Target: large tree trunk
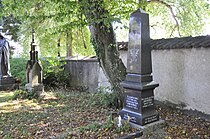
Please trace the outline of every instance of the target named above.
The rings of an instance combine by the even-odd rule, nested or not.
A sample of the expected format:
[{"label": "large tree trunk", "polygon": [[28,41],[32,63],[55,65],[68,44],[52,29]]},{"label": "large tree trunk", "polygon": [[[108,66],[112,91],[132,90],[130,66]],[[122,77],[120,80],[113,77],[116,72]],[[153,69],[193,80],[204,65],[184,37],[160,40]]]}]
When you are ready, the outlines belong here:
[{"label": "large tree trunk", "polygon": [[116,40],[114,31],[111,23],[109,22],[104,22],[103,18],[107,18],[108,13],[109,14],[107,10],[106,10],[102,7],[103,1],[104,0],[81,0],[83,3],[84,1],[90,5],[85,7],[84,7],[86,12],[85,14],[88,21],[90,25],[90,29],[93,40],[93,44],[94,44],[97,56],[99,60],[100,65],[113,88],[114,93],[118,93],[117,94],[120,99],[119,98],[120,102],[118,100],[118,105],[122,105],[122,95],[123,89],[120,84],[120,83],[124,78],[126,73],[126,69],[122,61],[119,57],[119,52],[116,44]]}]

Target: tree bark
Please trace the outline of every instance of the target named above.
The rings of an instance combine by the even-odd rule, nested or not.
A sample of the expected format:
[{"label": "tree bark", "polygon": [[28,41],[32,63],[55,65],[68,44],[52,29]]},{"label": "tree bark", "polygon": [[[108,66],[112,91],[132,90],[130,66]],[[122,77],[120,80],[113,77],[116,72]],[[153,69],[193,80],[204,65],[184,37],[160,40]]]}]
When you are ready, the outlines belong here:
[{"label": "tree bark", "polygon": [[109,81],[112,86],[113,90],[118,96],[118,105],[122,105],[122,95],[123,89],[120,84],[121,81],[125,78],[126,72],[126,68],[123,63],[121,59],[119,57],[119,52],[116,44],[116,40],[114,31],[111,22],[104,22],[103,18],[109,18],[106,16],[110,13],[102,7],[103,3],[103,0],[79,0],[83,2],[85,2],[84,1],[89,4],[89,6],[85,6],[84,9],[86,18],[88,21],[92,38],[93,40],[93,44],[95,48],[96,53],[99,60],[100,65]]},{"label": "tree bark", "polygon": [[66,57],[68,57],[72,56],[72,39],[73,41],[72,35],[72,31],[70,28],[66,33],[66,51],[67,49],[66,53]]}]

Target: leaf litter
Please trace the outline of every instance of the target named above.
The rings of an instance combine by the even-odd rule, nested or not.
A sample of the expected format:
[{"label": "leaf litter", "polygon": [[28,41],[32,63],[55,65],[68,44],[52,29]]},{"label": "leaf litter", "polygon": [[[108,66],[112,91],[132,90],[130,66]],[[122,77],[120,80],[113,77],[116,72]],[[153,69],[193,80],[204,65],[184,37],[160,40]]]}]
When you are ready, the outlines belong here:
[{"label": "leaf litter", "polygon": [[[0,134],[0,138],[14,138],[31,139],[35,138],[52,139],[58,138],[75,139],[94,139],[92,138],[111,139],[121,137],[128,134],[137,131],[129,126],[117,127],[114,118],[110,118],[110,112],[118,113],[119,109],[110,108],[99,105],[96,103],[91,101],[97,100],[92,94],[77,92],[49,92],[50,96],[45,97],[44,99],[36,100],[13,100],[7,99],[5,94],[0,101]],[[141,138],[147,139],[151,138],[159,139],[157,138],[176,139],[184,138],[194,139],[199,138],[206,139],[210,139],[210,123],[209,119],[204,119],[198,116],[187,114],[178,109],[162,104],[157,104],[156,108],[160,115],[161,119],[165,120],[167,125],[163,130],[146,135]],[[13,108],[20,103],[21,107]],[[8,93],[8,97],[12,95]],[[5,105],[1,105],[2,102]],[[163,134],[159,133],[163,131]]]}]

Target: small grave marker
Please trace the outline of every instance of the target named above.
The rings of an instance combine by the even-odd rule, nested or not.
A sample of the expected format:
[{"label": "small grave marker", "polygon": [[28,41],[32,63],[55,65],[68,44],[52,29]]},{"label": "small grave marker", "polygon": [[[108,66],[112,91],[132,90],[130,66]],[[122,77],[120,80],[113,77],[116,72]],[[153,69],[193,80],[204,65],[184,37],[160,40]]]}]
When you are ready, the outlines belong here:
[{"label": "small grave marker", "polygon": [[34,30],[32,30],[32,38],[31,47],[30,56],[30,60],[28,60],[26,68],[26,78],[27,82],[26,87],[25,85],[27,91],[29,92],[33,92],[42,93],[44,89],[44,87],[42,83],[42,68],[38,60],[38,51],[35,50],[36,45],[37,46],[34,40],[35,40],[34,34],[35,34]]}]

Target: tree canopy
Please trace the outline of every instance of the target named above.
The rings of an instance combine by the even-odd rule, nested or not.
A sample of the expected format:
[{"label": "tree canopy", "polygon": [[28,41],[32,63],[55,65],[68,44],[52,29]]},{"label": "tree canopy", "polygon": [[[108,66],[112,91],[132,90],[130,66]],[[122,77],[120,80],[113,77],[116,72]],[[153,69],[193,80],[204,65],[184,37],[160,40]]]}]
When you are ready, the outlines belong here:
[{"label": "tree canopy", "polygon": [[[39,43],[44,55],[51,55],[55,50],[51,49],[53,52],[49,52],[49,48],[57,48],[57,44],[58,38],[61,38],[61,48],[66,48],[66,36],[67,32],[72,32],[73,40],[73,51],[74,53],[78,52],[84,55],[89,54],[94,54],[90,40],[89,34],[87,28],[88,23],[85,17],[86,12],[83,7],[91,7],[94,11],[94,2],[90,6],[90,2],[86,1],[80,2],[77,0],[6,0],[2,1],[1,16],[6,17],[10,17],[12,16],[22,23],[19,29],[19,38],[26,46],[30,41],[30,31],[32,27],[36,30]],[[209,5],[207,0],[150,0],[150,2],[143,0],[139,1],[135,0],[104,0],[102,5],[109,13],[104,15],[99,19],[93,17],[92,22],[98,22],[102,21],[106,23],[121,22],[124,20],[128,20],[131,12],[140,7],[147,11],[150,15],[150,25],[158,34],[160,29],[164,29],[165,33],[164,37],[173,37],[194,35],[202,35],[206,20],[209,16]],[[80,50],[86,47],[89,49]],[[65,49],[60,49],[65,53]]]}]

